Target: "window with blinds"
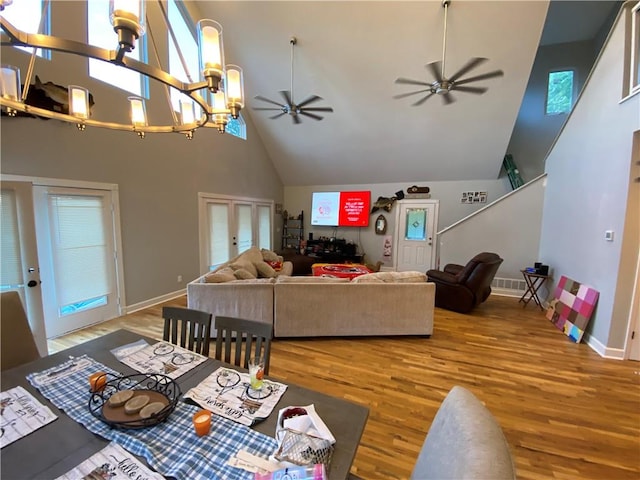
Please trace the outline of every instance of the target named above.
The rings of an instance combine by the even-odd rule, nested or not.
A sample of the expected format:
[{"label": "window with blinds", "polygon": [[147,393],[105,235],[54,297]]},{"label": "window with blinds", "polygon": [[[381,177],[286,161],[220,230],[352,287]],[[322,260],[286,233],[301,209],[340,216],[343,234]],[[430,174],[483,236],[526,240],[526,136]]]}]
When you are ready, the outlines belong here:
[{"label": "window with blinds", "polygon": [[61,316],[107,304],[107,296],[111,293],[108,265],[109,241],[105,234],[105,211],[104,198],[97,196],[75,196],[50,194],[48,198],[50,213],[52,236],[52,250],[59,312]]},{"label": "window with blinds", "polygon": [[0,279],[0,289],[5,290],[19,287],[23,285],[22,265],[21,256],[15,191],[7,189],[2,189],[0,199],[0,246],[1,250]]}]

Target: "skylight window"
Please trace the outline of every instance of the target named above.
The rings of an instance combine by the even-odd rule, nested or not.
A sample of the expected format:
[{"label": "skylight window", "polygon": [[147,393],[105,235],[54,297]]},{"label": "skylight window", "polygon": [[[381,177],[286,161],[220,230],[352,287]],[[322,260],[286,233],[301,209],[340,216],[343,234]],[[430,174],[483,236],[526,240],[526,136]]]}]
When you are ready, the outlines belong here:
[{"label": "skylight window", "polygon": [[[43,10],[44,0],[21,0],[14,2],[3,10],[0,14],[4,18],[17,28],[28,33],[37,33],[50,34],[50,2],[43,16]],[[51,56],[50,50],[37,49],[36,55],[40,57],[50,60]],[[31,54],[34,49],[31,47],[15,47]],[[42,29],[39,28],[42,21]]]},{"label": "skylight window", "polygon": [[[148,80],[139,73],[129,69],[106,62],[89,58],[89,76],[141,97],[147,97],[146,93]],[[113,50],[117,48],[117,36],[109,19],[109,0],[89,0],[87,4],[87,21],[88,43],[106,49]],[[136,47],[133,51],[126,54],[130,58],[146,62],[146,34],[138,39]]]},{"label": "skylight window", "polygon": [[[168,36],[167,40],[169,48],[169,73],[183,82],[192,83],[199,81],[199,75],[198,48],[195,36],[195,30],[193,22],[185,10],[183,5],[179,4],[174,0],[168,1],[168,16],[171,27],[175,36],[175,42],[170,31],[166,32]],[[180,107],[179,103],[181,98],[189,98],[173,88],[170,88],[170,95],[173,108],[176,112],[180,112]],[[196,106],[197,110],[196,114],[197,118],[201,115],[200,108]],[[176,42],[179,44],[180,53],[176,46]]]},{"label": "skylight window", "polygon": [[558,71],[550,72],[548,78],[548,82],[546,108],[545,113],[549,115],[565,114],[570,112],[573,105],[574,89],[574,70]]}]

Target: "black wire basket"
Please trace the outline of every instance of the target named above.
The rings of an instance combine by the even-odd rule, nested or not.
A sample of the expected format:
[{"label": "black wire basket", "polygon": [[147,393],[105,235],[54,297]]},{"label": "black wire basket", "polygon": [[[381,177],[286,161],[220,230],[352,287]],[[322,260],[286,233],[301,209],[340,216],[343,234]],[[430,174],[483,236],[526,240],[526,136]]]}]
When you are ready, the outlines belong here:
[{"label": "black wire basket", "polygon": [[[121,429],[137,429],[149,427],[165,421],[174,410],[181,395],[181,390],[178,384],[171,378],[162,374],[143,373],[117,377],[106,374],[107,380],[104,386],[100,391],[91,393],[88,404],[88,408],[93,416],[114,428]],[[134,395],[146,395],[154,401],[159,401],[166,405],[159,411],[145,418],[141,417],[139,413],[131,414],[125,414],[124,406],[112,407],[109,403],[109,398],[116,393],[124,390],[132,390]]]}]

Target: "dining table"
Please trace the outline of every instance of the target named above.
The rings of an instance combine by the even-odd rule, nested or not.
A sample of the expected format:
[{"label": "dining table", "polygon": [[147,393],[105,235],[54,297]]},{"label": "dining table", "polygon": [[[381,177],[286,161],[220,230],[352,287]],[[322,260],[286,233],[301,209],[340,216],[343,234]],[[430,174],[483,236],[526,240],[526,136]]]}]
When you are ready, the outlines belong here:
[{"label": "dining table", "polygon": [[[27,376],[55,367],[72,358],[76,358],[85,355],[123,375],[130,375],[138,373],[115,356],[112,350],[143,340],[152,345],[159,341],[125,329],[121,329],[97,338],[11,369],[2,372],[0,383],[2,393],[15,387],[22,387],[38,401],[51,410],[58,418],[1,449],[0,456],[2,479],[52,479],[63,475],[108,445],[109,440],[92,432],[76,421],[55,405],[30,383]],[[331,480],[348,478],[351,467],[368,418],[368,408],[346,400],[328,395],[268,376],[267,379],[286,384],[287,388],[267,418],[247,427],[270,437],[275,437],[278,410],[291,406],[314,405],[315,410],[335,438],[334,448],[329,466],[328,476]],[[221,367],[231,368],[243,373],[247,370],[211,358],[207,359],[175,380],[183,394],[200,383]],[[245,471],[238,470],[238,478],[254,478]],[[172,439],[167,438],[165,442],[168,456],[172,447]],[[180,414],[177,408],[169,416],[166,422],[172,421],[171,417]],[[87,382],[86,394],[88,405],[90,393]]]}]

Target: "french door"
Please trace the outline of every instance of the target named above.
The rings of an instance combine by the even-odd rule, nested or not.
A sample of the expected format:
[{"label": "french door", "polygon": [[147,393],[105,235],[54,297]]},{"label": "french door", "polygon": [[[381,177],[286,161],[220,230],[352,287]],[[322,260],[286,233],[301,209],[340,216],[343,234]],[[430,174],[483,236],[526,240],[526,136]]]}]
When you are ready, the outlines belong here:
[{"label": "french door", "polygon": [[34,186],[34,197],[38,254],[41,264],[42,294],[47,337],[51,338],[119,316],[121,312],[120,302],[121,290],[118,279],[122,264],[118,257],[117,212],[117,198],[110,189],[68,188],[49,186]]},{"label": "french door", "polygon": [[426,200],[420,201],[402,200],[397,202],[398,206],[396,220],[396,235],[394,249],[394,266],[396,271],[419,271],[424,272],[434,267],[436,255],[435,240],[437,224],[438,208],[439,204],[437,200]]},{"label": "french door", "polygon": [[260,248],[272,249],[273,201],[268,200],[199,193],[199,202],[200,246],[201,274],[211,270],[254,245]]},{"label": "french door", "polygon": [[36,242],[35,224],[33,210],[32,183],[7,181],[3,180],[0,199],[1,221],[0,237],[1,241],[0,288],[4,291],[14,290],[18,292],[24,305],[26,314],[40,354],[44,356],[48,355],[41,291],[40,272]]}]

